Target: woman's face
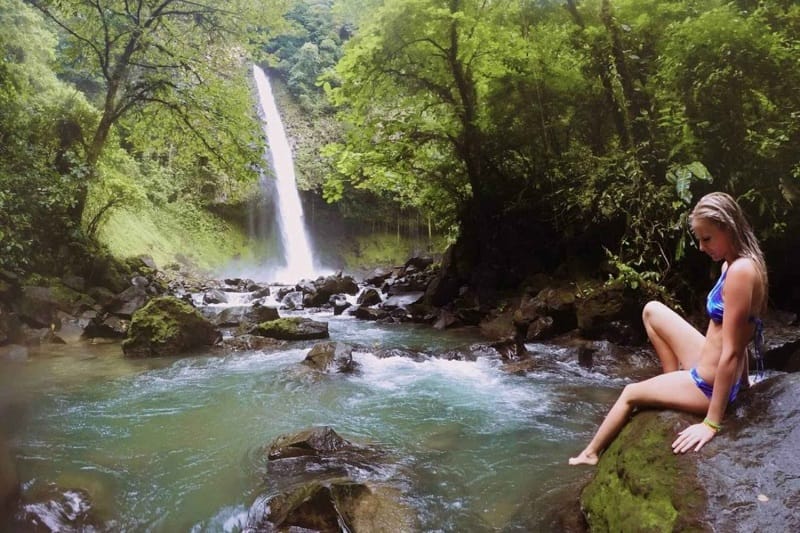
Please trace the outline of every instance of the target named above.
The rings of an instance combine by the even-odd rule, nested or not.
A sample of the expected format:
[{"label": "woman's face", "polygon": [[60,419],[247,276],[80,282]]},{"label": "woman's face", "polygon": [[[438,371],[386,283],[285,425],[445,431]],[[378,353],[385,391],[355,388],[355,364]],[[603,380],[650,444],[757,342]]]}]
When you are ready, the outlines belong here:
[{"label": "woman's face", "polygon": [[698,219],[692,222],[692,230],[698,241],[700,250],[709,255],[713,261],[726,260],[731,263],[735,256],[730,236],[730,232],[708,219]]}]

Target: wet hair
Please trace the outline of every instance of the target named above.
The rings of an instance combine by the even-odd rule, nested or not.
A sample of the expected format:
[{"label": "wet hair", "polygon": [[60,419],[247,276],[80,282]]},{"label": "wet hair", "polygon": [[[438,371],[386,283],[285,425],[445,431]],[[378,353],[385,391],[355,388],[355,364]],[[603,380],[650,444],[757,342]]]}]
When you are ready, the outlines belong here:
[{"label": "wet hair", "polygon": [[754,232],[743,211],[734,198],[725,192],[713,192],[702,197],[692,211],[689,217],[690,224],[699,219],[709,220],[722,229],[728,231],[731,237],[733,246],[738,255],[750,258],[755,264],[760,275],[764,290],[760,309],[762,313],[766,308],[768,285],[767,269],[763,254]]}]

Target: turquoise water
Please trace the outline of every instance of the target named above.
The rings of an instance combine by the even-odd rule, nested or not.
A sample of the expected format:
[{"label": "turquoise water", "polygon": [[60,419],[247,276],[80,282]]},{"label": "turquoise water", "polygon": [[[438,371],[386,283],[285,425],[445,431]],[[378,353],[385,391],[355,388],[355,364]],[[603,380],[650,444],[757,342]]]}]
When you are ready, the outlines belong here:
[{"label": "turquoise water", "polygon": [[259,487],[256,462],[260,449],[278,435],[318,425],[329,425],[348,440],[376,444],[398,458],[398,464],[413,475],[408,495],[424,531],[553,530],[551,510],[564,504],[564,494],[572,495],[589,470],[566,468],[566,458],[580,449],[621,387],[619,382],[589,373],[569,362],[547,372],[518,376],[502,372],[499,360],[483,356],[474,361],[374,357],[374,350],[397,347],[430,354],[465,347],[479,340],[474,331],[439,332],[426,327],[406,325],[385,326],[326,315],[316,317],[330,321],[331,339],[358,344],[353,358],[361,364],[359,374],[314,376],[300,365],[310,344],[296,344],[277,352],[243,352],[222,356],[203,355],[135,361],[123,359],[118,345],[76,344],[33,355],[25,362],[0,361],[0,434],[4,432],[24,488],[28,523],[52,521],[57,530],[91,515],[91,524],[78,529],[108,531],[239,531]]}]

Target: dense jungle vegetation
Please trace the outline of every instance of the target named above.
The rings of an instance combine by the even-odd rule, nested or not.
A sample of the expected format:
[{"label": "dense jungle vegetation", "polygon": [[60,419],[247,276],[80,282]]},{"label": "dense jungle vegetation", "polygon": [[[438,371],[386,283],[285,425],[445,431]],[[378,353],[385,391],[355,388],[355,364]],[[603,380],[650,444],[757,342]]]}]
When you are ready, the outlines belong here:
[{"label": "dense jungle vegetation", "polygon": [[183,211],[241,204],[252,191],[263,146],[249,80],[251,63],[257,61],[283,80],[297,108],[289,129],[296,141],[299,182],[311,197],[324,197],[340,215],[364,225],[408,217],[456,239],[452,275],[478,287],[516,287],[533,273],[559,270],[574,277],[597,271],[600,264],[632,286],[649,279],[684,297],[707,270],[708,260],[690,252],[685,213],[703,193],[721,189],[734,195],[748,212],[768,254],[775,305],[798,308],[800,255],[794,247],[800,224],[796,203],[800,196],[800,3],[788,0],[566,0],[234,0],[222,6],[178,0],[0,0],[0,241],[0,268],[20,273],[80,271],[98,250],[97,234],[111,211],[180,205]]}]

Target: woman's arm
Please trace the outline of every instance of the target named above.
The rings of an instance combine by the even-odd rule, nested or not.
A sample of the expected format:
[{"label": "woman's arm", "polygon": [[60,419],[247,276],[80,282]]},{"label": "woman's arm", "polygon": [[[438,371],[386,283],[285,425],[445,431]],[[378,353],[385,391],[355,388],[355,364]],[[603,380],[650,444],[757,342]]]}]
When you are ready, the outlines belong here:
[{"label": "woman's arm", "polygon": [[757,271],[751,260],[736,260],[729,266],[723,290],[723,299],[725,306],[722,327],[722,348],[714,379],[712,395],[704,422],[685,429],[673,443],[673,452],[682,453],[692,448],[696,451],[713,438],[717,431],[713,426],[721,425],[731,389],[737,378],[737,371],[740,367],[740,362],[745,355],[745,349],[751,332],[750,317],[753,291],[758,279]]},{"label": "woman's arm", "polygon": [[749,259],[738,259],[729,266],[723,291],[723,299],[725,306],[722,327],[722,349],[713,384],[713,393],[706,418],[713,423],[720,424],[724,415],[731,389],[737,378],[737,371],[746,352],[746,346],[751,335],[752,327],[749,323],[754,289],[758,276],[755,266]]}]

